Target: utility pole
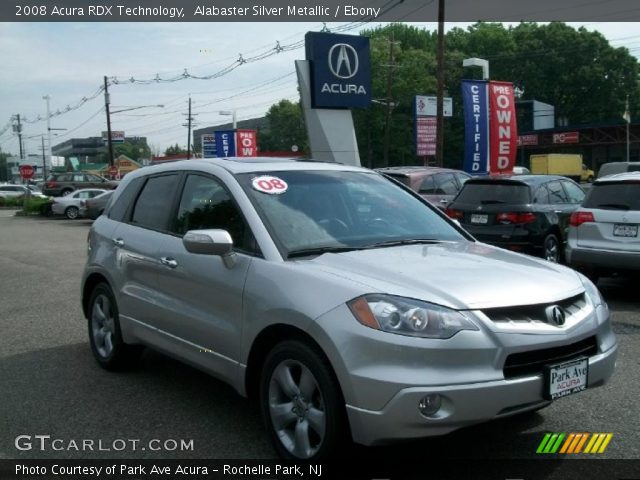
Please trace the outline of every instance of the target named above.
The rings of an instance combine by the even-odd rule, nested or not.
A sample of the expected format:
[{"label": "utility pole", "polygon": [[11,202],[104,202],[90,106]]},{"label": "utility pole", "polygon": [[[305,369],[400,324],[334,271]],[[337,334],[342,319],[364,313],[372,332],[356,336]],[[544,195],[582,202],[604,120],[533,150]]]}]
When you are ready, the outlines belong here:
[{"label": "utility pole", "polygon": [[113,158],[113,148],[111,134],[110,109],[109,111],[109,107],[110,101],[108,90],[108,83],[107,76],[104,76],[105,103],[106,116],[107,122],[107,132],[108,154],[108,158],[110,167],[113,167],[114,163]]},{"label": "utility pole", "polygon": [[19,142],[19,152],[21,161],[24,157],[23,149],[22,136],[22,127],[20,119],[20,114],[16,114],[16,119],[17,123],[13,126],[14,134],[15,132],[18,136]]},{"label": "utility pole", "polygon": [[395,65],[394,55],[395,37],[394,32],[392,28],[391,35],[391,39],[389,43],[389,64],[386,65],[389,69],[387,77],[387,85],[386,108],[385,119],[384,140],[383,159],[384,167],[389,167],[390,134],[392,109],[396,106],[392,98],[393,76]]},{"label": "utility pole", "polygon": [[[47,121],[48,143],[48,148],[49,146],[48,155],[51,162],[52,152],[52,140],[51,136],[50,113],[50,97],[51,96],[47,95],[42,98],[46,100],[46,113]],[[46,180],[46,175],[45,178]]]},{"label": "utility pole", "polygon": [[436,166],[443,167],[444,129],[443,101],[444,93],[444,32],[445,4],[445,0],[438,0],[438,23],[437,46],[437,93],[436,148]]},{"label": "utility pole", "polygon": [[42,152],[43,172],[43,178],[45,181],[47,177],[46,172],[46,159],[45,152],[44,135],[41,136]]},{"label": "utility pole", "polygon": [[191,136],[192,122],[194,119],[192,115],[191,101],[191,97],[189,95],[188,106],[187,123],[183,124],[184,127],[185,125],[188,129],[187,152],[187,159],[191,159]]}]

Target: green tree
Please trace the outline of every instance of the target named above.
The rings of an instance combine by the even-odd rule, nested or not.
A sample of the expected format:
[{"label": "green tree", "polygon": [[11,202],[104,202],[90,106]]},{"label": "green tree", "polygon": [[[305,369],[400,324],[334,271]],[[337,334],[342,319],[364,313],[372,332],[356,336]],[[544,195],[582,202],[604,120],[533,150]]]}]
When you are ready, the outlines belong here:
[{"label": "green tree", "polygon": [[8,180],[7,163],[8,154],[3,152],[0,149],[0,181],[5,182]]},{"label": "green tree", "polygon": [[308,151],[308,140],[303,118],[302,110],[299,102],[294,103],[288,100],[284,99],[271,106],[266,115],[268,122],[268,128],[260,131],[258,138],[259,146],[259,151],[290,151],[292,146],[296,145],[300,151]]},{"label": "green tree", "polygon": [[171,146],[166,149],[164,153],[165,156],[170,156],[175,155],[186,154],[187,150],[183,148],[176,143],[174,146]]},{"label": "green tree", "polygon": [[148,145],[144,142],[131,142],[125,140],[125,142],[121,144],[117,144],[113,146],[114,153],[114,157],[116,158],[121,155],[125,155],[131,159],[135,161],[145,158],[150,158],[151,153]]}]

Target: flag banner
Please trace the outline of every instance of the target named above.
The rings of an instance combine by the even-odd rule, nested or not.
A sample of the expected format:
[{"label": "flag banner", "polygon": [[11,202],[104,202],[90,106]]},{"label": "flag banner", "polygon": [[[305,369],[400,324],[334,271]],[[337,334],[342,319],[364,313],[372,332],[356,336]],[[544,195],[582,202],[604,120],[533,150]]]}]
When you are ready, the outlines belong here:
[{"label": "flag banner", "polygon": [[236,144],[237,156],[242,157],[253,157],[257,156],[257,130],[238,129],[236,132]]},{"label": "flag banner", "polygon": [[465,131],[465,140],[464,171],[476,175],[488,173],[489,141],[488,120],[487,81],[463,80],[462,85],[462,89]]},{"label": "flag banner", "polygon": [[490,129],[490,170],[491,174],[511,173],[515,164],[518,138],[513,83],[507,82],[489,81]]}]

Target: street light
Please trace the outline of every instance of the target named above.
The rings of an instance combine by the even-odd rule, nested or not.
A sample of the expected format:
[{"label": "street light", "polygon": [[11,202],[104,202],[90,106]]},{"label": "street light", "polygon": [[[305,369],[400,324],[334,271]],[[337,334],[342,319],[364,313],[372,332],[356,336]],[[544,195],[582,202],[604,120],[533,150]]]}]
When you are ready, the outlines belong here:
[{"label": "street light", "polygon": [[483,74],[483,80],[489,80],[489,61],[482,59],[473,57],[475,58],[468,58],[463,60],[463,67],[481,67]]},{"label": "street light", "polygon": [[232,126],[233,130],[236,130],[237,125],[236,118],[236,110],[225,110],[217,112],[220,115],[227,115],[225,116],[231,115],[232,117]]}]

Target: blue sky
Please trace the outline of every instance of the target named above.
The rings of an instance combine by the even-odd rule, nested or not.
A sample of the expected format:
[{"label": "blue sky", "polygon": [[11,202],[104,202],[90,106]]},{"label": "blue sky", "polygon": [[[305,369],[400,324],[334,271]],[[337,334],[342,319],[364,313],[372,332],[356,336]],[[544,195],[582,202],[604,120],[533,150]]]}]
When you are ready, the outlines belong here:
[{"label": "blue sky", "polygon": [[[235,110],[239,120],[263,115],[271,105],[283,98],[297,100],[297,85],[293,60],[304,58],[304,48],[278,54],[262,60],[242,65],[226,75],[210,80],[183,80],[172,83],[143,85],[126,83],[128,78],[150,79],[159,74],[163,77],[182,74],[186,68],[191,75],[211,75],[234,63],[240,55],[248,58],[273,49],[278,41],[282,47],[302,40],[306,31],[322,29],[322,25],[311,23],[0,23],[0,133],[13,114],[19,113],[28,120],[45,117],[46,106],[43,95],[51,95],[51,112],[61,111],[96,92],[103,82],[103,76],[116,76],[125,83],[110,86],[112,111],[133,106],[164,104],[164,108],[145,108],[112,115],[112,128],[133,136],[146,136],[152,149],[161,151],[175,143],[186,145],[187,129],[180,124],[185,122],[188,95],[191,94],[197,127],[228,123],[231,117],[219,115],[218,111]],[[54,144],[75,137],[98,136],[106,127],[103,94],[79,108],[52,119],[51,128],[67,128],[52,139]],[[628,46],[635,55],[640,44],[637,23],[599,23],[584,24],[589,30],[599,30],[617,46]],[[40,153],[40,134],[46,133],[46,121],[23,124],[26,153]],[[0,147],[3,151],[18,152],[17,138],[9,130],[0,136]],[[432,29],[435,24],[418,24]],[[342,24],[329,24],[330,29]]]}]

